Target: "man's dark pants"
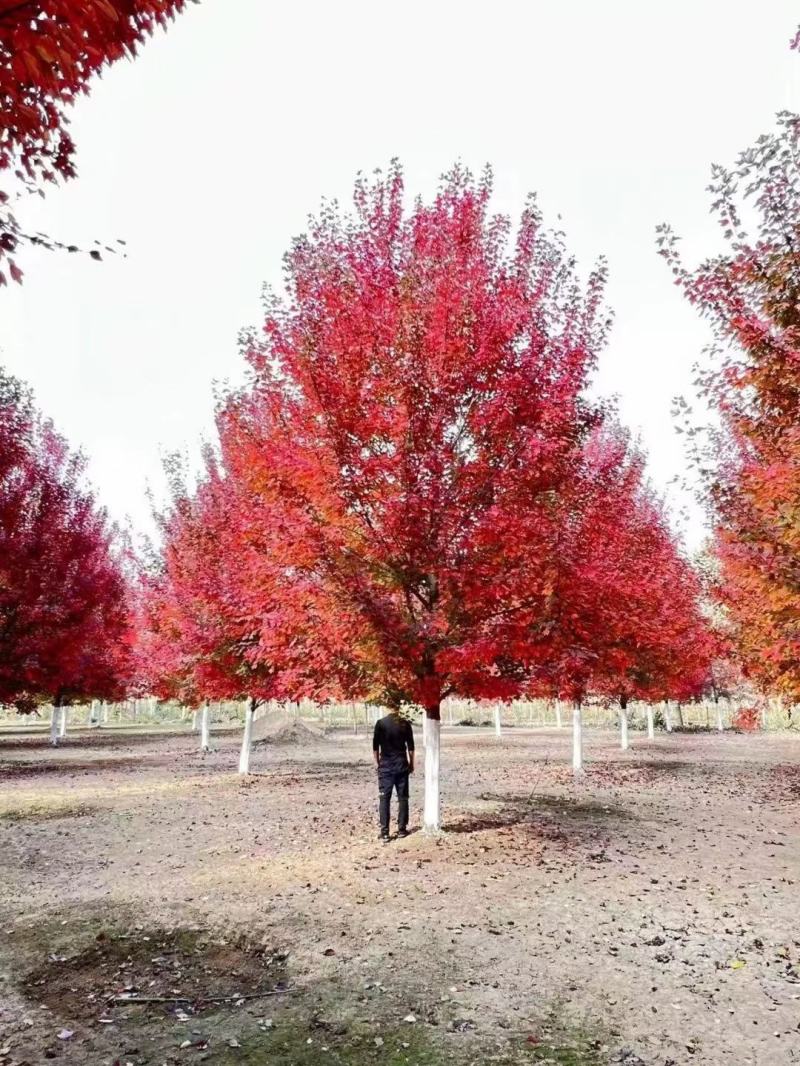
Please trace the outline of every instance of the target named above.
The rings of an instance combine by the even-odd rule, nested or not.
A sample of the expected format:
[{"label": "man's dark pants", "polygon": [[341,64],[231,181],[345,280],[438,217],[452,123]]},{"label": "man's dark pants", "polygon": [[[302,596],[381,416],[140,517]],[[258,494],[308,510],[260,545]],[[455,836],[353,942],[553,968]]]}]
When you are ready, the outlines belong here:
[{"label": "man's dark pants", "polygon": [[378,769],[380,822],[382,834],[388,835],[390,819],[390,806],[392,790],[396,789],[398,805],[398,830],[402,831],[407,828],[409,812],[409,770],[407,764],[381,764]]}]

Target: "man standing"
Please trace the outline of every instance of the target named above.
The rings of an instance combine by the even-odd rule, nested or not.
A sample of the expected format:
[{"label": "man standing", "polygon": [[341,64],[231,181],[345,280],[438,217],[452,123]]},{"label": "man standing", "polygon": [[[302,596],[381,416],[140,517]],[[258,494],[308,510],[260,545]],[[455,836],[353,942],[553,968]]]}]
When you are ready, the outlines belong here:
[{"label": "man standing", "polygon": [[393,787],[397,791],[398,811],[398,837],[408,836],[409,776],[414,770],[414,738],[410,721],[402,716],[398,707],[376,722],[373,738],[373,753],[378,776],[379,788],[380,837],[383,843],[389,842],[390,804]]}]

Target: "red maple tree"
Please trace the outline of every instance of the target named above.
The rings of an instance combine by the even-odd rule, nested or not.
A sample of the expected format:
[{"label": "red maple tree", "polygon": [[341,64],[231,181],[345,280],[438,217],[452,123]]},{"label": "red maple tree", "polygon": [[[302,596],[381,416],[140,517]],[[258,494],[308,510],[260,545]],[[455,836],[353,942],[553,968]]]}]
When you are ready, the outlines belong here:
[{"label": "red maple tree", "polygon": [[708,667],[709,627],[701,611],[701,585],[698,573],[681,552],[662,505],[644,480],[644,457],[630,446],[625,432],[609,424],[593,434],[587,446],[585,468],[572,487],[578,497],[562,533],[552,600],[553,662],[545,664],[545,674],[554,667],[550,688],[554,695],[580,703],[589,691],[616,699],[624,710],[630,700],[660,697],[672,688],[684,690],[692,679]]},{"label": "red maple tree", "polygon": [[[714,168],[713,206],[729,248],[690,272],[679,259],[674,236],[666,226],[661,231],[662,250],[686,295],[712,323],[716,342],[702,377],[705,394],[720,416],[722,427],[698,453],[714,524],[715,550],[720,563],[719,593],[732,626],[733,636],[745,671],[768,689],[796,700],[800,695],[800,349],[800,180],[797,163],[800,146],[800,117],[784,113],[777,133],[761,138],[755,147],[742,154],[735,169]],[[753,218],[752,233],[744,220]]]},{"label": "red maple tree", "polygon": [[[68,110],[79,96],[87,92],[91,80],[108,65],[123,57],[135,57],[138,48],[157,26],[163,26],[185,7],[186,0],[0,0],[0,169],[30,192],[41,192],[45,184],[75,177],[74,144],[68,130]],[[78,250],[38,234],[29,234],[22,230],[10,208],[10,189],[0,190],[0,286],[8,281],[1,262],[7,258],[10,277],[18,282],[23,276],[13,256],[21,242]]]},{"label": "red maple tree", "polygon": [[[287,256],[288,300],[269,299],[263,340],[250,338],[248,356],[255,378],[251,389],[231,399],[225,418],[242,477],[270,511],[268,558],[287,586],[299,581],[315,595],[315,620],[299,610],[288,622],[302,640],[324,633],[327,650],[319,667],[341,684],[343,666],[350,692],[390,704],[415,703],[435,722],[426,753],[426,825],[438,825],[438,794],[434,780],[440,703],[449,693],[503,698],[521,690],[539,648],[548,595],[548,576],[564,516],[565,490],[580,468],[584,440],[599,415],[581,394],[607,328],[602,307],[603,267],[592,274],[584,290],[559,236],[546,232],[534,200],[525,209],[511,252],[507,250],[510,220],[489,215],[491,183],[456,168],[444,181],[432,204],[417,203],[404,215],[402,174],[396,165],[385,178],[356,183],[354,219],[328,205]],[[279,612],[263,619],[261,640],[288,624]],[[339,661],[330,649],[347,648]]]},{"label": "red maple tree", "polygon": [[24,712],[47,700],[58,706],[91,698],[117,698],[124,694],[130,666],[131,643],[124,553],[114,531],[84,483],[84,463],[37,413],[29,392],[16,381],[0,372],[0,703],[15,704]]}]

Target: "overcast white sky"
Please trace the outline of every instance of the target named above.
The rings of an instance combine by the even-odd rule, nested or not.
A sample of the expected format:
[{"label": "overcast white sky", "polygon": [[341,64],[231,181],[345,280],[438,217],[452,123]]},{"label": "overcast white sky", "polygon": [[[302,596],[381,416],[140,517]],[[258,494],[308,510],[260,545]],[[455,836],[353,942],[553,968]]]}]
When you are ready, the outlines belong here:
[{"label": "overcast white sky", "polygon": [[[146,484],[162,486],[160,453],[178,448],[197,455],[200,438],[212,432],[212,381],[241,379],[237,331],[258,320],[261,283],[280,281],[281,255],[324,195],[349,200],[354,175],[401,157],[410,193],[431,193],[438,176],[458,158],[478,170],[488,160],[496,172],[497,208],[518,214],[527,190],[537,190],[548,221],[562,223],[583,266],[606,253],[611,269],[609,300],[617,315],[610,346],[601,359],[598,389],[619,394],[622,419],[644,439],[654,483],[664,489],[686,463],[669,414],[672,396],[691,391],[691,367],[708,335],[680,295],[654,248],[654,226],[669,219],[683,236],[689,259],[702,257],[718,243],[705,192],[711,161],[727,162],[772,125],[775,111],[800,108],[800,58],[787,47],[799,17],[796,0],[602,0],[408,0],[403,4],[339,1],[204,0],[146,46],[137,61],[113,66],[73,112],[80,178],[23,209],[23,221],[70,241],[125,238],[129,256],[100,263],[53,253],[25,253],[25,286],[0,292],[0,362],[33,385],[40,406],[90,459],[90,476],[113,516],[149,530]],[[697,545],[703,529],[696,512],[687,523],[690,544]]]}]

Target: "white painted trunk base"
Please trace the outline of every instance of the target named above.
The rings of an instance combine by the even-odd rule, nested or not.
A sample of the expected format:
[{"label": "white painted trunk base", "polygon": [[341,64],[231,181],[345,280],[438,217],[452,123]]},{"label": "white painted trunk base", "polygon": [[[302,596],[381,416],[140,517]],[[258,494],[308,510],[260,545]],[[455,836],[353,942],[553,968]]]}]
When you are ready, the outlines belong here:
[{"label": "white painted trunk base", "polygon": [[210,708],[208,703],[204,703],[201,713],[201,729],[200,746],[202,751],[210,751]]},{"label": "white painted trunk base", "polygon": [[628,716],[627,709],[620,709],[620,742],[621,750],[625,751],[629,749]]},{"label": "white painted trunk base", "polygon": [[722,710],[718,701],[715,706],[716,712],[716,727],[718,731],[722,732],[724,729],[722,714]]},{"label": "white painted trunk base", "polygon": [[556,700],[555,703],[556,725],[557,729],[561,729],[563,725],[562,720],[562,711],[561,704],[560,700]]},{"label": "white painted trunk base", "polygon": [[672,724],[671,707],[668,701],[665,705],[664,715],[665,719],[665,726],[667,732],[672,732]]},{"label": "white painted trunk base", "polygon": [[502,737],[501,716],[500,706],[495,706],[493,711],[494,715],[494,725],[495,735],[498,739]]},{"label": "white painted trunk base", "polygon": [[61,708],[54,706],[51,709],[50,732],[50,741],[53,746],[57,746],[58,744],[60,732],[60,716]]},{"label": "white painted trunk base", "polygon": [[191,728],[193,732],[197,731],[197,726],[198,714],[197,710],[192,710],[192,717]]},{"label": "white painted trunk base", "polygon": [[248,775],[250,771],[250,757],[253,725],[255,714],[255,710],[249,706],[245,713],[245,719],[241,750],[239,764],[239,773],[242,775]]},{"label": "white painted trunk base", "polygon": [[572,722],[573,728],[573,756],[572,760],[573,772],[578,775],[583,773],[583,746],[582,723],[582,709],[578,703],[573,706]]},{"label": "white painted trunk base", "polygon": [[63,705],[60,709],[59,734],[59,738],[64,738],[67,734],[67,708]]},{"label": "white painted trunk base", "polygon": [[652,705],[648,703],[646,706],[647,734],[649,740],[655,740],[654,714]]},{"label": "white painted trunk base", "polygon": [[427,724],[427,741],[425,746],[424,763],[424,786],[423,830],[429,833],[438,832],[440,828],[440,803],[439,780],[440,750],[440,719],[429,718],[426,713],[425,720]]},{"label": "white painted trunk base", "polygon": [[428,718],[427,714],[423,713],[422,724],[422,736],[423,748],[427,748],[428,738]]}]

